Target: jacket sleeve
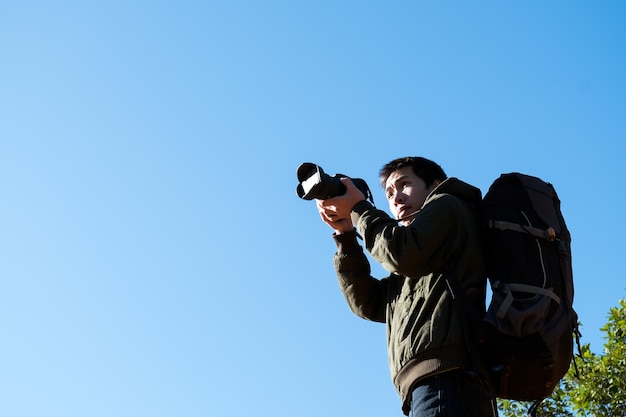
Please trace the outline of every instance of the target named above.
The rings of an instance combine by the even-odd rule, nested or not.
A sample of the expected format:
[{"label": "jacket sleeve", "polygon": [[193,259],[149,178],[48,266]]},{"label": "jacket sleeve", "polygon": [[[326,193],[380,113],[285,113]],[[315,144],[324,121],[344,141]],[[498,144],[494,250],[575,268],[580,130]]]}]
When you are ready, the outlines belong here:
[{"label": "jacket sleeve", "polygon": [[362,318],[373,321],[385,323],[386,319],[386,307],[387,279],[379,280],[371,276],[370,264],[357,240],[356,231],[333,236],[338,249],[334,256],[334,263],[341,290],[352,312]]},{"label": "jacket sleeve", "polygon": [[353,209],[353,220],[362,236],[367,250],[389,272],[415,278],[420,277],[435,271],[440,271],[446,264],[446,259],[453,254],[443,248],[452,246],[451,242],[454,238],[458,215],[456,211],[456,199],[450,195],[442,194],[425,205],[409,226],[401,226],[385,212],[377,209],[366,201],[359,202]]}]

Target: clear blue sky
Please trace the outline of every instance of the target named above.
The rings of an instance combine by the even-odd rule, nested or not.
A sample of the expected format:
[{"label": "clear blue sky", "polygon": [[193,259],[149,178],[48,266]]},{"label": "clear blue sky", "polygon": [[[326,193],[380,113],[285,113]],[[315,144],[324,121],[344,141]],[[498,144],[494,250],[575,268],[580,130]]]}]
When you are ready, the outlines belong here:
[{"label": "clear blue sky", "polygon": [[303,161],[318,162],[326,171],[364,178],[373,186],[378,207],[387,207],[375,177],[381,165],[397,156],[422,155],[438,161],[446,171],[484,190],[501,172],[520,171],[545,178],[556,186],[573,239],[576,306],[583,324],[583,341],[602,352],[602,327],[609,309],[626,295],[623,267],[626,110],[626,2],[532,1],[519,2],[361,1],[13,1],[0,1],[0,278],[0,414],[4,417],[61,417],[398,416],[402,414],[387,369],[384,326],[360,320],[350,313],[339,291],[332,265],[331,230],[318,219],[313,203],[296,198],[296,167]]}]

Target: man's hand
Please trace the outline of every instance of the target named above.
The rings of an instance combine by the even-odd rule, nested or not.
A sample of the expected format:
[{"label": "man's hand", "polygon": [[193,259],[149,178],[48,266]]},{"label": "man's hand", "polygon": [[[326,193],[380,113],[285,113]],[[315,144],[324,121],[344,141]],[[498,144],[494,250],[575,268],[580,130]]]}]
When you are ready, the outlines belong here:
[{"label": "man's hand", "polygon": [[316,200],[318,211],[323,222],[329,225],[335,232],[335,234],[340,234],[352,231],[354,227],[350,218],[339,218],[337,214],[334,211],[334,206],[323,206],[324,200]]},{"label": "man's hand", "polygon": [[338,234],[344,233],[354,230],[350,216],[351,210],[357,203],[366,199],[365,195],[356,187],[350,179],[345,177],[340,179],[342,183],[346,186],[346,193],[343,195],[324,200],[317,200],[316,203],[322,220],[332,228]]}]

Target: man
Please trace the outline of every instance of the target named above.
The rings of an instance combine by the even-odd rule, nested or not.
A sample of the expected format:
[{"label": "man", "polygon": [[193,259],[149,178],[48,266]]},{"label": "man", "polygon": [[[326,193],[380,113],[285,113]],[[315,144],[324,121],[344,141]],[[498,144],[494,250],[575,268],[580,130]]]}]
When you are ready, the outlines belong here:
[{"label": "man", "polygon": [[[452,416],[458,417],[497,416],[495,398],[489,384],[477,371],[479,367],[468,352],[470,329],[463,315],[479,316],[483,313],[486,282],[482,252],[480,225],[477,209],[481,199],[480,190],[455,178],[449,178],[437,163],[421,157],[406,157],[391,161],[380,170],[380,178],[394,219],[368,202],[362,192],[347,178],[341,179],[347,190],[344,195],[316,202],[321,218],[334,230],[333,236],[338,249],[334,259],[340,287],[352,311],[364,319],[386,323],[389,363],[393,382],[401,398],[403,413],[411,417]],[[370,276],[370,265],[358,242],[356,226],[369,253],[392,275],[379,280]],[[452,298],[454,287],[464,292],[462,304]]]}]

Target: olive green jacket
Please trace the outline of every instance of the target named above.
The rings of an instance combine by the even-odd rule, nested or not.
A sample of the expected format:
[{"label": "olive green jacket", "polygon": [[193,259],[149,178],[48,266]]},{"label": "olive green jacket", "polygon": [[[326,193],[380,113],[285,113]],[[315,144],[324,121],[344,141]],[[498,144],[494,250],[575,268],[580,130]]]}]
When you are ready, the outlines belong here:
[{"label": "olive green jacket", "polygon": [[372,277],[369,263],[353,232],[334,236],[338,249],[334,259],[340,287],[352,311],[364,319],[386,323],[387,329],[388,357],[392,380],[402,400],[404,413],[408,413],[411,388],[415,383],[424,378],[463,367],[467,362],[467,349],[460,317],[444,276],[457,280],[464,291],[471,309],[477,314],[484,312],[484,305],[486,281],[482,251],[480,224],[477,208],[481,199],[480,190],[455,178],[449,178],[432,191],[410,225],[401,226],[385,212],[377,209],[365,200],[353,207],[352,217],[368,251],[391,275],[380,280]]}]

